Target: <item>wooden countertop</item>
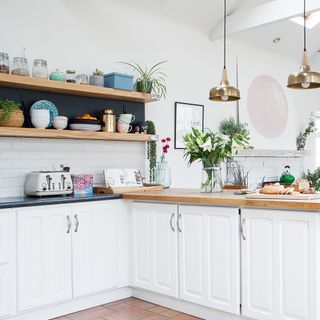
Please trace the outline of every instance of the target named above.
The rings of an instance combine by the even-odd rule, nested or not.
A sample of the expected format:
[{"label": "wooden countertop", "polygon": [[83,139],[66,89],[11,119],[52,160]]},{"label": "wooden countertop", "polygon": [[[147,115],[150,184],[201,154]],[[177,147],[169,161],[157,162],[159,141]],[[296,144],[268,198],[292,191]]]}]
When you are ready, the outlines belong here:
[{"label": "wooden countertop", "polygon": [[244,195],[233,195],[234,190],[226,190],[221,193],[202,193],[196,189],[182,189],[174,188],[172,189],[165,189],[161,191],[131,192],[123,194],[123,199],[142,201],[159,201],[164,202],[187,203],[224,206],[241,207],[262,207],[276,209],[288,209],[295,210],[316,211],[320,211],[320,200],[281,200],[259,199],[246,199]]}]

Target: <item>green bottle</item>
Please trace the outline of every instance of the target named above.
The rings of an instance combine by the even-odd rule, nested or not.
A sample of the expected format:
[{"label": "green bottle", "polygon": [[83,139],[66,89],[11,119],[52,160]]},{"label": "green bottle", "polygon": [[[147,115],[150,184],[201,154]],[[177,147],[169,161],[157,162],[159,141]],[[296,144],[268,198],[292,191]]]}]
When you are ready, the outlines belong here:
[{"label": "green bottle", "polygon": [[280,178],[280,183],[287,184],[291,184],[295,181],[295,177],[290,173],[290,166],[288,165],[285,166],[285,170],[282,174]]}]

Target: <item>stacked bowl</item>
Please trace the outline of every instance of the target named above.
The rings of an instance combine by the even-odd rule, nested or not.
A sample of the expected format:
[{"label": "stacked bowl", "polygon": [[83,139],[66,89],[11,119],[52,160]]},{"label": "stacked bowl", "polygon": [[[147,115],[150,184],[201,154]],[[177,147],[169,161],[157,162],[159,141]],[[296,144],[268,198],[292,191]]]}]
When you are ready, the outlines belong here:
[{"label": "stacked bowl", "polygon": [[32,124],[35,128],[44,129],[48,127],[50,123],[50,114],[49,110],[45,109],[32,109],[30,110],[31,122]]}]

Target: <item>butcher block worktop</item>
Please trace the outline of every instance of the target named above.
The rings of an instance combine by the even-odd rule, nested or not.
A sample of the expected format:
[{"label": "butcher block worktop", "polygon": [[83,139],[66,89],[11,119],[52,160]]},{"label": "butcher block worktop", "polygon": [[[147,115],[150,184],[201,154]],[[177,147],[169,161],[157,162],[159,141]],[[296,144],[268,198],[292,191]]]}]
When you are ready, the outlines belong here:
[{"label": "butcher block worktop", "polygon": [[303,210],[308,211],[320,211],[320,199],[316,200],[288,200],[254,199],[246,199],[244,195],[234,195],[234,190],[226,190],[221,193],[202,193],[196,189],[182,189],[174,188],[172,189],[165,189],[161,191],[133,192],[123,194],[123,199],[142,201],[155,201],[164,202],[187,203],[210,205],[228,206],[237,207],[261,207],[277,209]]}]

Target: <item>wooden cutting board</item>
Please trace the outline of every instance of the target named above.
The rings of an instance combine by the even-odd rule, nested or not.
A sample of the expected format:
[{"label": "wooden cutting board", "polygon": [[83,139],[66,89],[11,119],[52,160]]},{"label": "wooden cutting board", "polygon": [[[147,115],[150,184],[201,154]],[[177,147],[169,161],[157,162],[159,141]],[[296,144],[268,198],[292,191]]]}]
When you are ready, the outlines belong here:
[{"label": "wooden cutting board", "polygon": [[245,196],[248,199],[272,199],[291,200],[313,200],[320,199],[320,193],[315,193],[317,194],[308,194],[288,195],[284,195],[278,194],[280,195],[264,194],[249,194]]},{"label": "wooden cutting board", "polygon": [[101,185],[102,186],[94,186],[94,193],[99,194],[120,194],[134,192],[141,192],[156,191],[163,190],[163,186],[161,185],[150,184],[146,184],[142,187],[118,187],[112,188]]}]

